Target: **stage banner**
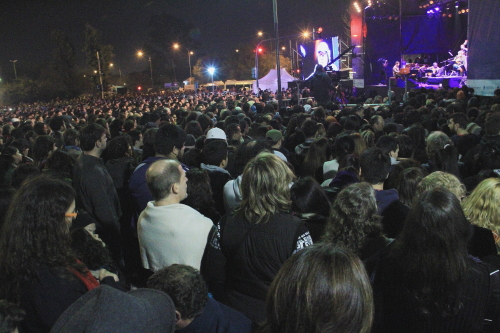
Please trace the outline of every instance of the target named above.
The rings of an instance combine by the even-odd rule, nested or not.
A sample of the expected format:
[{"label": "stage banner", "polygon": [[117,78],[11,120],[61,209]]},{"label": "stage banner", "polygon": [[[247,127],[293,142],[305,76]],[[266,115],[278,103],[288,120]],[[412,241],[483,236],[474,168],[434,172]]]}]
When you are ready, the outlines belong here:
[{"label": "stage banner", "polygon": [[498,14],[500,11],[500,0],[469,0],[469,18],[468,41],[468,78],[467,82],[468,86],[474,88],[476,95],[487,96],[493,96],[494,89],[500,89],[500,20]]}]

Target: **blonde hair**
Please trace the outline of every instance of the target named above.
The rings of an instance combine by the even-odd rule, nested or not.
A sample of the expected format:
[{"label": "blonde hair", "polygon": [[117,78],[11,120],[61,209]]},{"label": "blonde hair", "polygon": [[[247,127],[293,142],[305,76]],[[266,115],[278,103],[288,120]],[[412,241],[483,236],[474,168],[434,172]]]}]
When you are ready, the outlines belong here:
[{"label": "blonde hair", "polygon": [[465,199],[462,204],[463,209],[466,216],[470,221],[472,223],[479,226],[500,233],[500,208],[498,205],[500,201],[500,178],[489,178],[482,181],[473,191],[468,198]]},{"label": "blonde hair", "polygon": [[452,174],[440,171],[436,171],[423,178],[418,187],[418,193],[420,193],[433,189],[437,187],[441,187],[445,188],[451,192],[460,200],[464,197],[466,192],[465,187],[456,176],[452,175]]},{"label": "blonde hair", "polygon": [[291,204],[289,183],[296,177],[282,159],[271,153],[263,152],[248,162],[243,173],[241,185],[242,200],[237,209],[237,213],[243,213],[246,219],[252,223],[266,223],[275,213],[289,211]]}]

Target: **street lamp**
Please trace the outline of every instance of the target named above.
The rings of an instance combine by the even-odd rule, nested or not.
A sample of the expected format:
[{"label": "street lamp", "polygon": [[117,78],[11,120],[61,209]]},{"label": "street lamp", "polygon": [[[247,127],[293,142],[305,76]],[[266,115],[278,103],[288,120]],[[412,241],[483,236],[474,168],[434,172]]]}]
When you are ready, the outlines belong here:
[{"label": "street lamp", "polygon": [[258,31],[257,34],[258,37],[265,37],[267,36],[268,38],[272,38],[272,37],[269,33],[261,31]]},{"label": "street lamp", "polygon": [[[122,73],[120,68],[118,68],[120,79],[122,78]],[[110,63],[109,66],[111,68],[115,67],[114,66],[114,63]]]},{"label": "street lamp", "polygon": [[211,75],[212,83],[212,92],[214,92],[214,81],[213,77],[215,70],[215,68],[213,67],[209,67],[207,70],[210,75]]},{"label": "street lamp", "polygon": [[[262,50],[260,46],[264,42],[276,40],[275,38],[269,38],[271,39],[266,39],[259,42],[256,47],[255,50],[255,72],[256,84],[257,90],[259,87],[259,76],[258,72],[259,66],[258,59],[258,55]],[[283,36],[278,38],[278,40],[280,40],[288,38],[293,38],[301,36],[305,38],[309,35],[307,32],[302,32],[304,33],[287,36]],[[280,75],[280,71],[278,67],[278,75]],[[278,49],[279,48],[275,49],[278,50]]]},{"label": "street lamp", "polygon": [[258,59],[258,55],[262,50],[260,47],[260,45],[264,42],[273,40],[271,37],[270,39],[266,39],[259,42],[255,50],[255,72],[256,86],[258,90],[259,88],[259,75],[258,70],[259,66]]},{"label": "street lamp", "polygon": [[15,78],[17,81],[18,76],[17,78],[16,64],[17,60],[10,60],[11,63],[13,63],[14,72],[15,74]]},{"label": "street lamp", "polygon": [[[150,74],[152,86],[152,90],[154,87],[153,78],[152,65],[151,56],[149,56],[148,59],[150,67]],[[138,57],[143,57],[144,55],[144,53],[142,51],[138,51],[137,54]]]},{"label": "street lamp", "polygon": [[[194,55],[194,52],[188,49],[187,47],[183,46],[182,47],[186,49],[188,53],[189,71],[189,76],[191,79],[192,75],[191,56],[192,55]],[[174,49],[178,49],[182,46],[177,43],[173,44]]]}]

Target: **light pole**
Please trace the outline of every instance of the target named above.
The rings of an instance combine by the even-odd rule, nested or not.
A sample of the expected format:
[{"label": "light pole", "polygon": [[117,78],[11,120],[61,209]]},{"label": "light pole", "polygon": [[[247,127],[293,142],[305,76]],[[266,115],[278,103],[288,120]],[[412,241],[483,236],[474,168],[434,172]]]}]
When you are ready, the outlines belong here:
[{"label": "light pole", "polygon": [[[265,40],[274,40],[274,37],[270,34],[266,32],[260,31],[258,31],[257,34],[258,37],[263,37],[267,39]],[[273,45],[271,44],[270,52],[273,52]],[[265,41],[264,39],[263,41]]]},{"label": "light pole", "polygon": [[210,75],[211,75],[212,83],[212,92],[214,92],[214,81],[213,77],[215,70],[215,68],[213,67],[209,67],[207,70]]},{"label": "light pole", "polygon": [[260,51],[260,45],[264,42],[273,40],[272,38],[270,39],[266,39],[259,42],[255,50],[255,70],[256,86],[258,90],[259,88],[259,75],[258,70],[259,66],[258,59],[259,49]]},{"label": "light pole", "polygon": [[15,79],[17,80],[17,76],[16,65],[17,60],[11,60],[9,61],[14,64],[13,65],[15,75]]},{"label": "light pole", "polygon": [[[148,58],[150,69],[150,75],[152,87],[152,90],[154,87],[153,78],[152,63],[151,56],[148,56]],[[138,57],[143,57],[144,55],[145,54],[141,51],[140,50],[137,54]]]},{"label": "light pole", "polygon": [[[275,38],[269,38],[271,39],[267,39],[263,40],[257,44],[257,46],[255,50],[255,68],[256,84],[257,90],[259,87],[259,82],[258,67],[259,69],[258,54],[260,49],[260,45],[265,42],[275,40]],[[305,38],[309,37],[307,32],[302,32],[304,33],[287,36],[279,37],[278,36],[278,40],[289,38],[292,38],[300,36],[301,36]],[[278,50],[278,42],[276,42],[276,50]],[[278,57],[277,59],[277,65],[278,63]]]},{"label": "light pole", "polygon": [[[189,76],[191,79],[192,75],[191,56],[192,55],[195,53],[187,48],[188,47],[183,46],[182,47],[187,50],[188,54],[189,72]],[[173,45],[174,49],[178,49],[182,46],[176,43],[174,44]]]},{"label": "light pole", "polygon": [[281,109],[283,96],[282,97],[281,75],[281,70],[279,54],[279,40],[278,23],[278,19],[277,0],[273,0],[273,8],[275,32],[276,57],[277,76],[278,90],[278,105],[279,109]]},{"label": "light pole", "polygon": [[101,70],[100,61],[99,53],[100,52],[96,51],[97,56],[98,68],[100,82],[101,94],[102,99],[104,99],[104,92],[103,85],[102,74]]}]

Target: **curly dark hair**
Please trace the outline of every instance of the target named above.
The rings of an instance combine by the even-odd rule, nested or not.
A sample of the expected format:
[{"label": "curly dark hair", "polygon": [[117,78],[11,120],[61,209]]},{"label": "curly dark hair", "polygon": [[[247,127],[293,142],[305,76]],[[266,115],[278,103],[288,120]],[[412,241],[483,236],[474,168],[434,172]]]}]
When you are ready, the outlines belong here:
[{"label": "curly dark hair", "polygon": [[74,159],[68,152],[61,150],[57,150],[53,152],[47,160],[47,167],[52,175],[63,178],[72,179],[73,177],[73,170],[75,163]]},{"label": "curly dark hair", "polygon": [[181,202],[187,205],[198,211],[205,216],[212,216],[216,212],[215,207],[215,203],[213,199],[209,176],[207,171],[199,168],[193,168],[186,172],[186,176],[189,180],[187,183],[187,191],[188,197]]},{"label": "curly dark hair", "polygon": [[5,300],[0,300],[0,332],[14,332],[24,318],[26,314],[24,310],[17,305],[12,303]]},{"label": "curly dark hair", "polygon": [[168,294],[175,304],[176,310],[180,312],[183,319],[191,319],[196,317],[201,314],[208,300],[208,291],[204,280],[199,271],[192,267],[186,265],[174,264],[158,271],[148,279],[147,284],[148,288],[159,290]]},{"label": "curly dark hair", "polygon": [[102,242],[93,238],[88,231],[83,228],[75,228],[71,233],[71,247],[75,253],[76,256],[91,270],[97,270],[101,268],[105,268],[109,271],[114,272],[118,271],[115,266],[108,248],[104,247]]},{"label": "curly dark hair", "polygon": [[127,156],[127,154],[131,148],[131,141],[128,136],[118,136],[110,140],[107,144],[106,152],[106,156],[108,160],[121,158]]},{"label": "curly dark hair", "polygon": [[38,176],[42,173],[40,169],[36,166],[31,164],[21,164],[13,171],[11,181],[11,186],[16,189],[17,189],[21,186],[23,182],[30,178]]},{"label": "curly dark hair", "polygon": [[380,235],[382,231],[382,226],[380,222],[380,218],[377,214],[377,206],[374,191],[371,185],[365,182],[350,185],[341,191],[338,195],[332,206],[331,212],[326,226],[323,241],[332,243],[338,246],[342,246],[349,249],[358,254],[362,248],[366,237]]},{"label": "curly dark hair", "polygon": [[39,166],[49,155],[54,148],[56,141],[54,138],[48,135],[42,135],[37,137],[34,143],[33,148],[33,157],[35,165]]},{"label": "curly dark hair", "polygon": [[57,271],[64,277],[73,276],[67,268],[72,267],[83,273],[87,270],[83,265],[78,265],[70,247],[69,227],[65,219],[65,214],[75,199],[75,191],[67,182],[43,175],[25,182],[15,194],[0,233],[0,297],[15,302],[19,301],[22,286],[30,283],[36,280],[36,273],[41,264]]}]

